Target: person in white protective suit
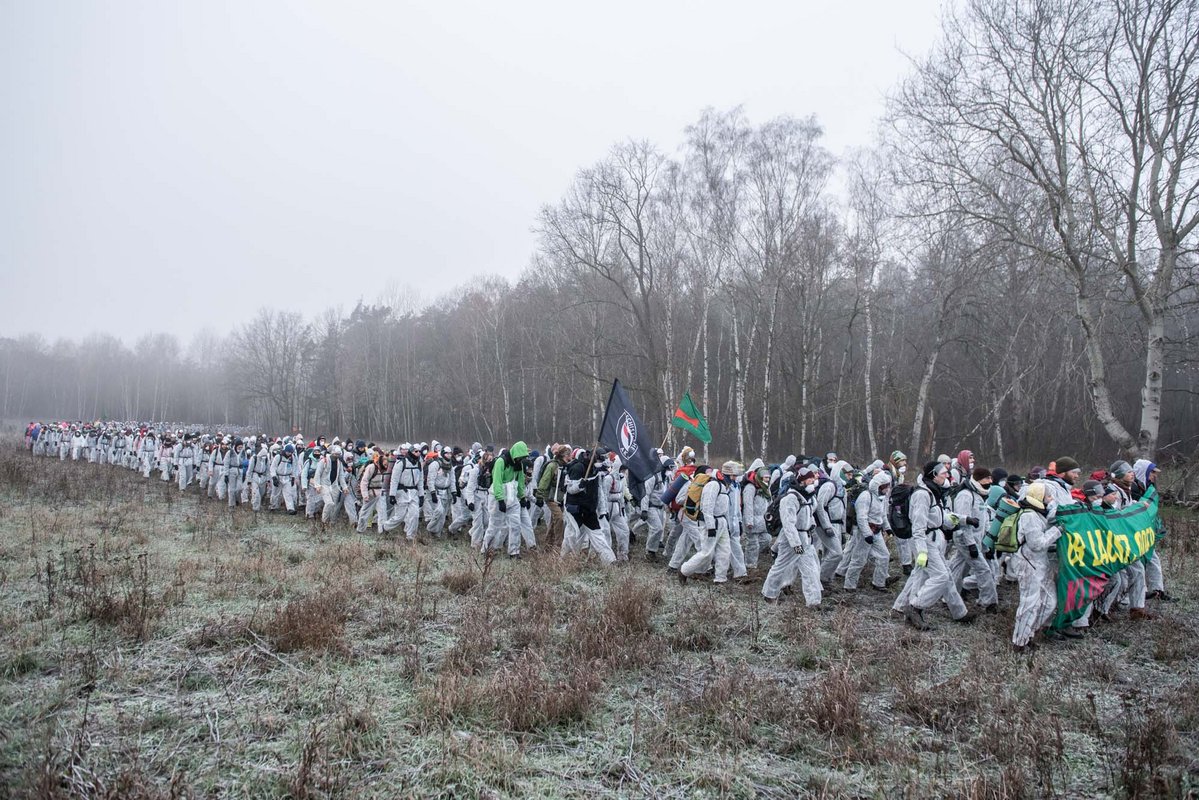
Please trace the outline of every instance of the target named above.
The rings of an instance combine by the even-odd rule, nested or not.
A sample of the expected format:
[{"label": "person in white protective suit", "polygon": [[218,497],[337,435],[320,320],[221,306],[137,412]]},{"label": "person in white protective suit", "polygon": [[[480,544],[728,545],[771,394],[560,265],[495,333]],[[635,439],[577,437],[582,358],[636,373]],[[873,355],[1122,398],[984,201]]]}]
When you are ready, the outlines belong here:
[{"label": "person in white protective suit", "polygon": [[1039,481],[1029,486],[1020,503],[1021,509],[1017,527],[1020,546],[1011,563],[1017,575],[1020,595],[1012,637],[1013,650],[1022,651],[1033,648],[1032,640],[1036,633],[1047,626],[1055,616],[1057,607],[1056,586],[1056,571],[1051,564],[1049,550],[1061,536],[1061,530],[1049,522],[1047,511],[1048,500],[1046,486]]},{"label": "person in white protective suit", "polygon": [[665,506],[661,499],[661,495],[673,478],[674,461],[660,455],[657,468],[643,483],[643,496],[640,502],[638,511],[641,525],[646,533],[646,559],[652,562],[656,561],[663,544],[666,516]]},{"label": "person in white protective suit", "polygon": [[891,484],[891,474],[885,470],[879,470],[870,478],[866,488],[860,492],[854,502],[854,526],[848,551],[849,562],[846,570],[844,586],[847,591],[856,591],[861,574],[868,560],[873,562],[871,588],[881,592],[886,591],[892,580],[888,577],[890,554],[886,544],[885,534],[888,526],[888,500]]},{"label": "person in white protective suit", "polygon": [[813,608],[820,606],[822,599],[819,562],[814,548],[813,533],[816,527],[815,500],[818,472],[810,467],[804,466],[797,471],[778,502],[781,530],[775,544],[776,555],[775,560],[763,584],[762,593],[767,603],[777,603],[784,588],[792,584],[797,573],[800,579],[802,591],[806,605]]},{"label": "person in white protective suit", "polygon": [[407,541],[415,541],[420,522],[420,510],[424,503],[424,478],[419,451],[409,443],[405,443],[398,449],[388,492],[390,509],[389,518],[384,527],[388,532],[402,525]]},{"label": "person in white protective suit", "polygon": [[918,630],[928,630],[932,628],[925,618],[924,613],[942,601],[947,604],[952,620],[965,624],[973,622],[975,616],[968,612],[946,563],[945,557],[948,537],[960,526],[957,517],[945,509],[950,477],[948,465],[943,460],[927,463],[922,473],[921,480],[913,491],[909,503],[909,512],[916,555],[913,570],[893,606],[894,610],[904,614],[906,621]]},{"label": "person in white protective suit", "polygon": [[242,467],[244,444],[240,438],[235,438],[232,445],[225,456],[224,463],[224,490],[230,509],[234,508],[238,504],[242,482]]},{"label": "person in white protective suit", "polygon": [[289,442],[283,446],[281,450],[272,461],[270,472],[272,483],[275,489],[275,509],[280,498],[289,515],[297,515],[297,476],[299,459],[296,454],[295,445]]},{"label": "person in white protective suit", "polygon": [[452,450],[449,446],[443,446],[427,467],[428,498],[431,508],[426,526],[431,534],[442,535],[453,499],[454,473]]},{"label": "person in white protective suit", "polygon": [[995,575],[983,552],[983,539],[990,521],[990,514],[987,505],[992,480],[991,471],[983,467],[974,467],[972,471],[953,491],[952,510],[961,522],[961,526],[955,534],[951,545],[948,567],[960,592],[967,572],[974,577],[974,584],[978,591],[978,604],[984,612],[998,613],[998,599]]},{"label": "person in white protective suit", "polygon": [[681,565],[677,578],[681,584],[686,584],[689,577],[706,571],[714,565],[713,583],[720,584],[727,582],[731,556],[730,536],[733,524],[731,507],[736,489],[736,480],[744,471],[742,465],[735,461],[726,461],[718,472],[709,468],[708,472],[712,477],[703,487],[700,498],[703,543],[698,552]]},{"label": "person in white protective suit", "polygon": [[752,462],[741,482],[741,503],[742,525],[744,534],[746,563],[748,568],[758,569],[762,551],[769,551],[772,542],[765,523],[765,513],[770,501],[769,486],[770,477],[765,467],[763,459],[759,458]]}]

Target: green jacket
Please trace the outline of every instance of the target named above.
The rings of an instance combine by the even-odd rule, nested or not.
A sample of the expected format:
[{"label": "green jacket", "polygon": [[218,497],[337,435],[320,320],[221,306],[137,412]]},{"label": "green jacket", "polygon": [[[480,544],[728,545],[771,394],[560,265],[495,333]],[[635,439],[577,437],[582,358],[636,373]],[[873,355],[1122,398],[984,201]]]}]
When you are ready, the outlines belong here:
[{"label": "green jacket", "polygon": [[492,474],[492,492],[497,500],[505,500],[504,485],[516,480],[518,485],[517,498],[523,498],[525,490],[525,478],[523,469],[516,468],[514,464],[515,459],[528,456],[529,450],[527,445],[521,440],[512,445],[508,452],[495,461]]},{"label": "green jacket", "polygon": [[548,499],[557,479],[557,475],[560,465],[557,459],[551,459],[544,466],[537,486],[535,490],[535,496],[543,501]]}]

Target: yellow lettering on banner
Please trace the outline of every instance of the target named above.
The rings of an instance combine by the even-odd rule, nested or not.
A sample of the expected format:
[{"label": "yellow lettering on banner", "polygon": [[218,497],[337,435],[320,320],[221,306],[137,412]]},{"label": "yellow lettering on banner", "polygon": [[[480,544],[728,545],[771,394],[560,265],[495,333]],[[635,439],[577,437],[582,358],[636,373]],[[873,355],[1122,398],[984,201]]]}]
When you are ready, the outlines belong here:
[{"label": "yellow lettering on banner", "polygon": [[1131,562],[1131,548],[1128,535],[1124,534],[1119,534],[1115,536],[1114,545],[1114,550],[1120,563],[1127,564]]},{"label": "yellow lettering on banner", "polygon": [[1134,534],[1141,554],[1146,553],[1153,545],[1155,541],[1155,529],[1151,528],[1139,530]]},{"label": "yellow lettering on banner", "polygon": [[1081,534],[1074,532],[1068,534],[1067,551],[1067,561],[1073,567],[1079,567],[1083,565],[1085,554],[1085,549]]},{"label": "yellow lettering on banner", "polygon": [[1101,567],[1112,562],[1112,557],[1110,543],[1111,531],[1095,531],[1093,539],[1095,546],[1096,557],[1094,566]]}]

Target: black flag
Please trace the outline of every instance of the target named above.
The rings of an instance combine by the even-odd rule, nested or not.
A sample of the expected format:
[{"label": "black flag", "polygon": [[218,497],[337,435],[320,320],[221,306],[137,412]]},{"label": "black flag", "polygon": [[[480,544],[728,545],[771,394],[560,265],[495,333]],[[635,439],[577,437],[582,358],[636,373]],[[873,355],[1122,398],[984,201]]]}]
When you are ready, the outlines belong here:
[{"label": "black flag", "polygon": [[601,426],[598,441],[603,445],[616,452],[637,481],[645,481],[658,470],[659,466],[652,454],[652,446],[647,432],[632,405],[627,394],[618,380],[614,380]]}]

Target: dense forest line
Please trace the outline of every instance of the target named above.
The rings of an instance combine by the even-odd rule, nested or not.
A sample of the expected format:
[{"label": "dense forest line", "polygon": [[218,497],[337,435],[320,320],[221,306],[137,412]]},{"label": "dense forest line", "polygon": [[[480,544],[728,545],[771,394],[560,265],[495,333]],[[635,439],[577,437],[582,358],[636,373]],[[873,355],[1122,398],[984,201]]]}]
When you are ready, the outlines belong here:
[{"label": "dense forest line", "polygon": [[265,308],[230,335],[205,332],[185,347],[170,334],[147,335],[131,347],[105,334],[77,341],[24,337],[0,340],[1,411],[7,417],[157,419],[396,439],[590,441],[613,376],[625,382],[655,438],[663,435],[675,402],[688,389],[712,423],[714,452],[740,456],[834,449],[862,458],[901,448],[916,456],[966,447],[995,459],[1037,459],[1066,452],[1098,458],[1169,451],[1187,457],[1199,447],[1196,227],[1199,221],[1199,33],[1194,2],[1009,3],[980,0],[946,17],[943,41],[892,91],[877,147],[835,159],[814,116],[753,122],[739,109],[704,111],[670,153],[649,142],[627,141],[578,174],[563,198],[544,207],[535,223],[540,245],[518,280],[477,277],[423,306],[404,294],[339,313],[314,295],[309,314]]}]

